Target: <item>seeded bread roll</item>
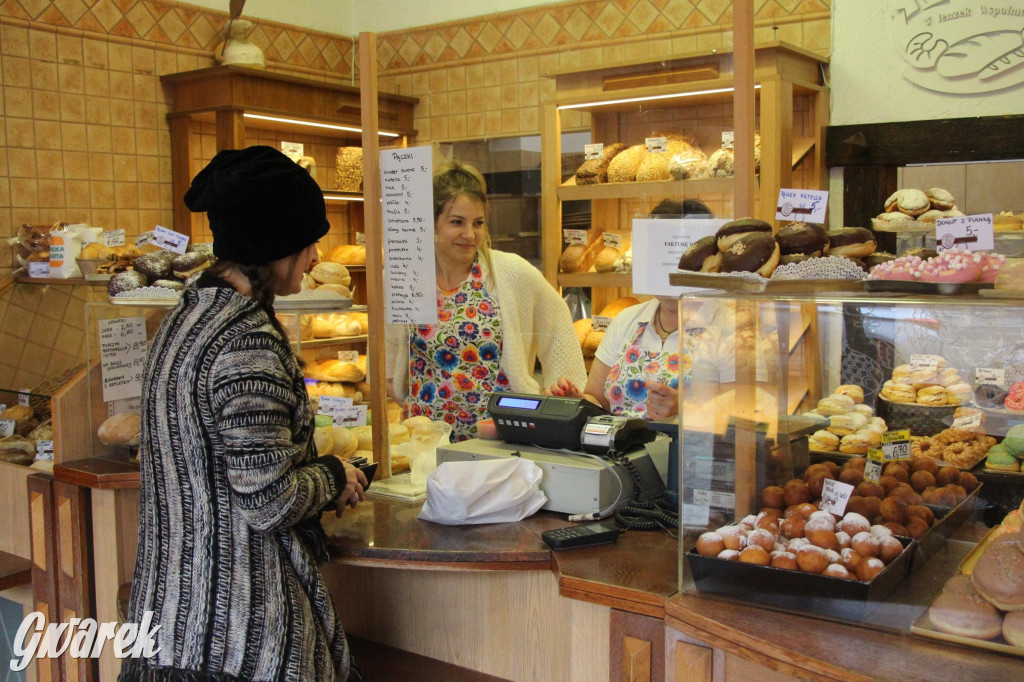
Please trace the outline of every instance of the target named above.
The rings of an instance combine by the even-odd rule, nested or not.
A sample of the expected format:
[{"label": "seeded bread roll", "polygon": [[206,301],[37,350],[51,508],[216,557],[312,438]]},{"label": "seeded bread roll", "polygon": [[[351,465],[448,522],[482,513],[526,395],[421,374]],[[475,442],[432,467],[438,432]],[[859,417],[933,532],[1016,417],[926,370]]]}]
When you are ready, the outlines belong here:
[{"label": "seeded bread roll", "polygon": [[595,184],[608,182],[608,165],[617,154],[626,149],[626,145],[621,143],[604,145],[602,157],[585,161],[577,170],[575,174],[575,181],[577,185]]},{"label": "seeded bread roll", "polygon": [[772,227],[769,223],[756,219],[750,217],[732,221],[721,226],[716,233],[717,244],[720,251],[725,252],[736,240],[745,235],[752,233],[765,233],[771,236],[772,232]]},{"label": "seeded bread roll", "polygon": [[609,164],[607,176],[609,182],[631,182],[636,180],[636,175],[646,153],[646,148],[644,144],[634,145],[622,151],[613,158]]}]

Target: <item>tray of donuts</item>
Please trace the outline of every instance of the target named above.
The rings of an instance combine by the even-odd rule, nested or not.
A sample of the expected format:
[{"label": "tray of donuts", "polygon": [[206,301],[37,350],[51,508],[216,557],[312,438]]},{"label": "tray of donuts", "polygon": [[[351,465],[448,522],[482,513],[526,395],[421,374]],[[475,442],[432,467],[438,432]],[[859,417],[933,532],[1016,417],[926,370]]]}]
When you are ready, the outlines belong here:
[{"label": "tray of donuts", "polygon": [[928,607],[912,624],[911,631],[917,635],[1024,657],[1024,529],[1022,525],[1022,510],[1018,509],[1008,514],[1001,524],[992,529],[961,563],[959,572],[947,581]]},{"label": "tray of donuts", "polygon": [[[914,539],[896,535],[883,525],[873,524],[862,515],[850,511],[840,518],[808,501],[782,508],[764,506],[760,512],[713,531],[704,532],[686,555],[696,589],[703,592],[750,601],[773,607],[813,612],[819,615],[855,620],[863,618],[871,602],[881,602],[903,581],[910,569]],[[762,497],[779,495],[782,488],[772,487]],[[784,490],[793,495],[794,486]]]},{"label": "tray of donuts", "polygon": [[864,394],[862,387],[854,384],[845,384],[837,387],[832,394],[819,400],[815,408],[807,412],[803,416],[814,416],[828,421],[822,422],[822,428],[816,430],[808,437],[808,448],[811,454],[839,461],[866,454],[869,448],[880,446],[883,433],[888,430],[885,420],[877,416],[873,408],[863,402]]},{"label": "tray of donuts", "polygon": [[973,398],[974,392],[970,385],[963,381],[958,369],[948,366],[944,358],[934,355],[919,355],[913,357],[917,364],[902,364],[895,367],[890,379],[885,381],[876,399],[877,412],[886,422],[899,428],[909,428],[914,436],[931,436],[946,428],[945,420],[953,415],[959,406],[969,404]]}]

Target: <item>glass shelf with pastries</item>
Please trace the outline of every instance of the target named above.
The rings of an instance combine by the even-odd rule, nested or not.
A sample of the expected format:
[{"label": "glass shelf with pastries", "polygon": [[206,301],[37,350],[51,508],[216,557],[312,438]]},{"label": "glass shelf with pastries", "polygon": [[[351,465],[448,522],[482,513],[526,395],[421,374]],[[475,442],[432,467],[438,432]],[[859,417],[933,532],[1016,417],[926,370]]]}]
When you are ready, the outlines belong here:
[{"label": "glass shelf with pastries", "polygon": [[[940,639],[950,634],[932,620],[931,605],[946,583],[960,574],[963,559],[983,553],[980,541],[1017,516],[1024,492],[1024,351],[1024,298],[852,293],[757,294],[708,291],[683,294],[678,301],[681,321],[699,315],[706,323],[690,345],[680,399],[681,499],[680,592],[899,632],[913,632]],[[813,323],[806,341],[811,351],[798,367],[788,345],[797,310],[812,310]],[[1024,653],[998,636],[990,639],[962,638],[965,645]],[[800,377],[810,378],[810,389],[799,405],[789,400],[791,384]]]}]

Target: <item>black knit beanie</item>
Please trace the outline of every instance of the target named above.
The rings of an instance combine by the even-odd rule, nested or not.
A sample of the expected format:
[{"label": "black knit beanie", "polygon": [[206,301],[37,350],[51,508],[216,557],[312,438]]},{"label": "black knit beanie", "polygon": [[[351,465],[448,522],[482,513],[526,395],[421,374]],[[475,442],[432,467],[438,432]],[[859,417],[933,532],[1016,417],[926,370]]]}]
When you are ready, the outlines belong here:
[{"label": "black knit beanie", "polygon": [[293,254],[312,244],[326,234],[329,228],[322,191],[308,172],[282,153],[269,146],[254,146],[243,149],[220,151],[194,178],[184,198],[186,206],[193,212],[207,212],[214,240],[213,250],[216,257],[251,265],[265,264]]}]

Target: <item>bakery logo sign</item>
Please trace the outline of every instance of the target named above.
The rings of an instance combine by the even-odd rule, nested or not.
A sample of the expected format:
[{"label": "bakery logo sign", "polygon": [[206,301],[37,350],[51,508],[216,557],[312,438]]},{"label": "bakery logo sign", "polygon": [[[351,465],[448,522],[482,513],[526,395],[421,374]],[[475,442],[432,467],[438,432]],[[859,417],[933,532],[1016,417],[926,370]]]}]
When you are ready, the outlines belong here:
[{"label": "bakery logo sign", "polygon": [[152,626],[153,612],[145,612],[142,623],[98,623],[93,619],[72,618],[66,623],[47,623],[43,612],[36,611],[28,615],[23,621],[17,632],[13,643],[10,669],[15,672],[24,670],[32,658],[59,658],[66,655],[75,659],[98,658],[109,640],[113,645],[116,658],[152,658],[162,649],[157,645],[156,636],[162,625]]},{"label": "bakery logo sign", "polygon": [[991,93],[1021,86],[1024,82],[1024,4],[1017,0],[987,3],[974,0],[891,0],[890,6],[897,49],[907,65],[903,77],[920,87],[940,93],[964,95]]}]

